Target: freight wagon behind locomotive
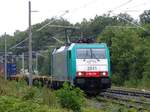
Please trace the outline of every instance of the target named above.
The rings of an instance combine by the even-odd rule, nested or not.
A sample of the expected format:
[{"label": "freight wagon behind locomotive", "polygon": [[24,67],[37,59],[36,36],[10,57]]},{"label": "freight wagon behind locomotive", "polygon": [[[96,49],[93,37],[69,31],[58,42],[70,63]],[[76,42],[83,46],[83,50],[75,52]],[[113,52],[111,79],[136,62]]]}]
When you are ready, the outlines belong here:
[{"label": "freight wagon behind locomotive", "polygon": [[110,59],[109,50],[106,44],[104,43],[98,44],[100,43],[93,43],[89,44],[81,43],[72,43],[71,45],[67,46],[63,46],[54,50],[52,53],[52,57],[51,72],[53,80],[53,87],[57,88],[58,87],[65,81],[67,81],[73,85],[74,86],[80,87],[82,89],[86,92],[90,93],[93,92],[99,92],[103,89],[106,89],[111,87],[111,83],[110,66]]},{"label": "freight wagon behind locomotive", "polygon": [[[7,63],[7,78],[9,78],[16,75],[17,73],[16,63]],[[4,63],[0,63],[0,76],[4,76],[5,72],[5,64]]]}]

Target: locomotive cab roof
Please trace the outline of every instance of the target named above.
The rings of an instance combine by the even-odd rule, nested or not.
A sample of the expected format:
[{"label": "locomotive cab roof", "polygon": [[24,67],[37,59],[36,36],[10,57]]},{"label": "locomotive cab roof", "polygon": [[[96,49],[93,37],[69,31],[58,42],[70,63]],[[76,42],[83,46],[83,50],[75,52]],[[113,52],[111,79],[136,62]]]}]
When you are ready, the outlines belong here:
[{"label": "locomotive cab roof", "polygon": [[52,53],[52,54],[57,53],[63,52],[67,50],[72,50],[74,48],[106,48],[107,47],[106,43],[73,43],[68,46],[62,46],[58,48],[55,48]]},{"label": "locomotive cab roof", "polygon": [[79,48],[106,48],[107,47],[106,43],[89,43],[91,44],[87,43],[73,43],[69,46],[68,50],[70,50],[74,48],[74,47]]}]

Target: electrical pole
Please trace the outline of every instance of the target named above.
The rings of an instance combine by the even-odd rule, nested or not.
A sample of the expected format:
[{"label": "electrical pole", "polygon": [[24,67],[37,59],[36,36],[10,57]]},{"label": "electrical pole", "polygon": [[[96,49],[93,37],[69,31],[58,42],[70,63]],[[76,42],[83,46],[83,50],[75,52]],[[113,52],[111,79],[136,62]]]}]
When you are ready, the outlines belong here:
[{"label": "electrical pole", "polygon": [[25,71],[24,67],[25,69],[24,64],[24,53],[22,53],[22,69],[24,71],[22,71],[24,75]]},{"label": "electrical pole", "polygon": [[29,0],[29,86],[32,86],[32,72],[33,74],[32,69],[32,37],[31,24],[31,3]]},{"label": "electrical pole", "polygon": [[5,80],[7,80],[7,46],[6,35],[6,31],[5,33],[5,37],[4,35],[5,43]]},{"label": "electrical pole", "polygon": [[38,53],[36,53],[36,70],[37,74],[35,75],[38,75]]}]

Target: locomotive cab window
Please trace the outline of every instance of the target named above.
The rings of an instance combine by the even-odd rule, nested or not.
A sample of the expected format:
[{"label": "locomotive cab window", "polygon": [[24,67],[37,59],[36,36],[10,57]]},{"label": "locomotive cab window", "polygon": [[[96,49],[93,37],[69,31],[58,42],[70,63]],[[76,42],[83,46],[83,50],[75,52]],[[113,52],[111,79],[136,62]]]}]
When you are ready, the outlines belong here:
[{"label": "locomotive cab window", "polygon": [[102,48],[103,49],[93,49],[95,48],[91,49],[87,48],[89,49],[77,49],[76,52],[77,56],[76,54],[78,60],[79,59],[106,59],[106,49]]},{"label": "locomotive cab window", "polygon": [[76,50],[77,58],[78,59],[91,59],[91,50],[89,49],[78,49]]},{"label": "locomotive cab window", "polygon": [[106,49],[92,49],[92,58],[101,59],[106,59]]}]

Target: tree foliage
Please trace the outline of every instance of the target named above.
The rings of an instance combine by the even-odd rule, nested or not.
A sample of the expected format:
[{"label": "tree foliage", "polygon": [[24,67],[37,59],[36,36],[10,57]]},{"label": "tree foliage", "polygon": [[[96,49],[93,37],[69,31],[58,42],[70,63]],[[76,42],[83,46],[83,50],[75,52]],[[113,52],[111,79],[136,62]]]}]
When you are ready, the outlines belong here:
[{"label": "tree foliage", "polygon": [[[150,62],[149,57],[150,53],[149,46],[149,38],[143,38],[141,32],[139,33],[140,30],[135,29],[121,28],[115,28],[117,29],[111,28],[106,28],[102,33],[97,39],[98,42],[105,42],[109,45],[111,54],[111,68],[113,75],[113,82],[116,84],[120,85],[129,84],[128,81],[133,82],[129,85],[136,86],[134,87],[141,85],[140,80],[143,79],[143,81],[145,76],[149,76],[150,74],[148,67],[149,62]],[[144,74],[147,73],[147,75]]]},{"label": "tree foliage", "polygon": [[146,10],[140,15],[140,19],[141,23],[145,24],[149,24],[150,22],[150,10]]}]

